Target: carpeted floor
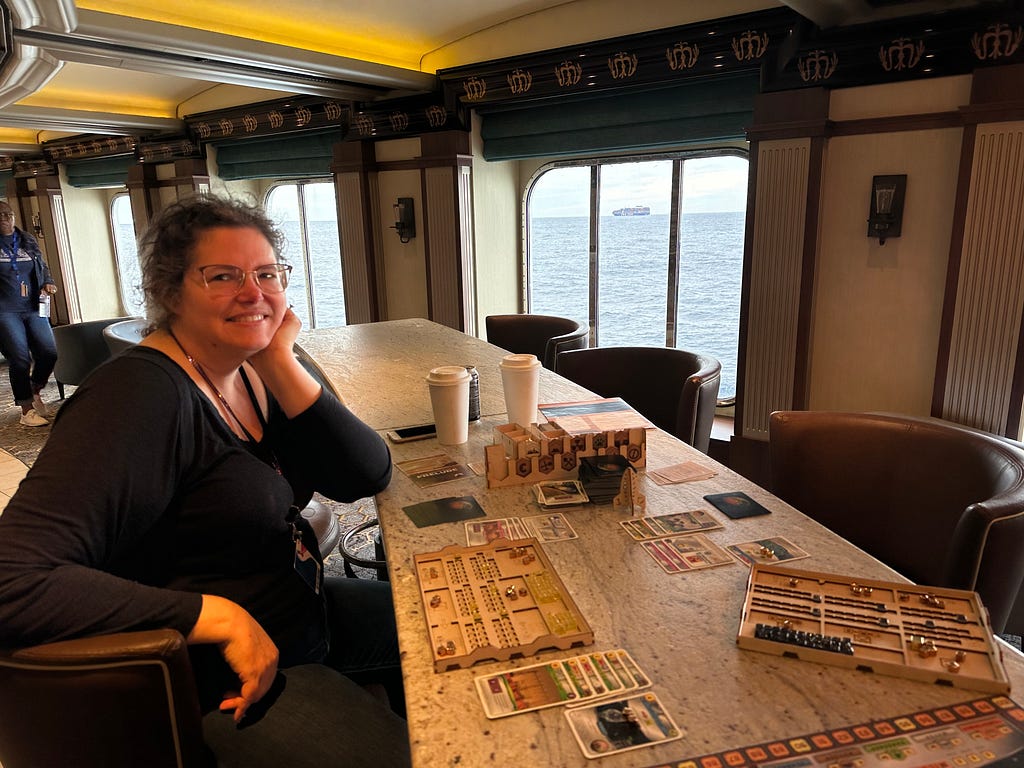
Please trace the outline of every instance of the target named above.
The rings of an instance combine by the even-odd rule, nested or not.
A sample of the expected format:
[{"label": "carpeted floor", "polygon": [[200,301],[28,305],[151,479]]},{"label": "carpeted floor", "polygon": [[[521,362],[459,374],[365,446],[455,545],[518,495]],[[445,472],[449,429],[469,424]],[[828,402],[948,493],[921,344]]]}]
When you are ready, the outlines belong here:
[{"label": "carpeted floor", "polygon": [[[0,449],[5,450],[30,467],[50,434],[50,427],[29,428],[19,425],[20,408],[14,404],[7,380],[6,365],[0,364]],[[338,516],[340,529],[344,533],[360,523],[376,518],[376,508],[372,497],[349,504],[334,502],[317,494],[316,498]],[[351,543],[351,551],[360,558],[370,560],[374,558],[373,538],[376,533],[376,527],[354,536]],[[325,560],[325,573],[332,575],[345,575],[343,569],[344,561],[336,548]],[[56,412],[62,404],[56,384],[51,383],[42,392],[43,400]],[[375,578],[374,570],[355,566],[353,570],[358,578]],[[70,397],[76,387],[65,385],[65,396]]]}]

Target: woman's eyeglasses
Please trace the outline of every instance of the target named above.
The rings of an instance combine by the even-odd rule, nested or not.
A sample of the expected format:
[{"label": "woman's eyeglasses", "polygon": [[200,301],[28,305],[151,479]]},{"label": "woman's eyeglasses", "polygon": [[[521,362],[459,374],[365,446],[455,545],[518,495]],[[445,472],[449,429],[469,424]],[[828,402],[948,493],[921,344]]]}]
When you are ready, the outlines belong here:
[{"label": "woman's eyeglasses", "polygon": [[281,293],[287,288],[289,275],[292,269],[291,265],[277,263],[262,266],[248,272],[236,266],[222,265],[209,265],[197,268],[207,289],[211,294],[219,296],[232,296],[241,291],[248,276],[252,275],[261,291],[272,294]]}]

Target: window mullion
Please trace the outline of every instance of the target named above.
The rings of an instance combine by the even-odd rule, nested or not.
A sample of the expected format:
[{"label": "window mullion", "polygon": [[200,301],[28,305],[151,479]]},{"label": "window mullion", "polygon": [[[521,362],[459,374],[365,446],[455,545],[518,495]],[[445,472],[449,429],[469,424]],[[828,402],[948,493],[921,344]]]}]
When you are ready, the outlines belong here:
[{"label": "window mullion", "polygon": [[296,184],[299,224],[299,230],[301,242],[302,258],[306,275],[306,292],[310,315],[310,328],[317,328],[316,310],[313,287],[314,275],[311,260],[307,222],[305,184],[300,182]]},{"label": "window mullion", "polygon": [[668,253],[668,267],[666,317],[666,346],[674,348],[677,343],[678,294],[680,262],[680,230],[683,194],[683,160],[674,160],[672,171]]},{"label": "window mullion", "polygon": [[599,346],[599,266],[600,208],[600,164],[591,165],[590,185],[589,248],[589,304],[590,346]]}]

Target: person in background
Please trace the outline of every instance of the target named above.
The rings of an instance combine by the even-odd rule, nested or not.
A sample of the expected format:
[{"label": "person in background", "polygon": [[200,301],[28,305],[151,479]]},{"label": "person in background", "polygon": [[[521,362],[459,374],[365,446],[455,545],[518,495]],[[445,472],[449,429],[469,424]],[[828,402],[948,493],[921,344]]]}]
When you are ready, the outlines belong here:
[{"label": "person in background", "polygon": [[10,381],[15,401],[22,409],[20,424],[30,427],[48,426],[49,410],[40,395],[54,369],[57,359],[57,352],[48,312],[41,314],[40,305],[42,299],[48,309],[48,298],[58,291],[35,238],[15,225],[15,214],[8,203],[0,200],[0,352],[8,361]]},{"label": "person in background", "polygon": [[[404,710],[393,607],[389,582],[323,576],[316,536],[299,512],[316,490],[339,501],[354,501],[384,489],[393,470],[386,442],[308,374],[292,350],[301,325],[285,298],[290,266],[280,262],[281,238],[261,208],[207,194],[177,202],[158,215],[139,245],[150,332],[139,344],[100,366],[60,409],[47,442],[0,519],[0,644],[25,645],[96,634],[172,627],[186,637],[204,714],[204,737],[220,766],[405,766],[410,760]],[[392,708],[368,691],[384,689]]]}]

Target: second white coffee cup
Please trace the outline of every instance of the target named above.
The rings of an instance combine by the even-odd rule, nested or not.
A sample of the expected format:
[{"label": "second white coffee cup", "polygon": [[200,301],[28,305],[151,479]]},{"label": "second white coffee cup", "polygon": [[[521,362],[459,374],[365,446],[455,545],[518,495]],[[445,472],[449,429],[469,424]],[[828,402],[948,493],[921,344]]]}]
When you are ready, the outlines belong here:
[{"label": "second white coffee cup", "polygon": [[470,373],[464,366],[441,366],[431,370],[426,378],[429,389],[438,443],[445,445],[458,445],[468,441],[468,424]]},{"label": "second white coffee cup", "polygon": [[512,354],[504,357],[500,364],[506,409],[509,423],[528,425],[536,422],[539,397],[539,380],[541,364],[534,354]]}]

